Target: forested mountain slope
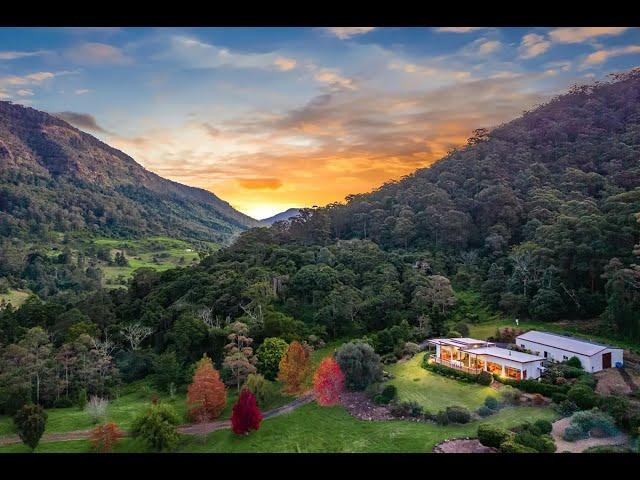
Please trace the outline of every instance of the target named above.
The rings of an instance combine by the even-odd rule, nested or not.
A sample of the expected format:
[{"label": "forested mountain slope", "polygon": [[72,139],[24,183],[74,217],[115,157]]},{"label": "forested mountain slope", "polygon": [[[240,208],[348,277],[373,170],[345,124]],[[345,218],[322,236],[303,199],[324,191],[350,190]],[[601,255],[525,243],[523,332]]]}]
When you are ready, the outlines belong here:
[{"label": "forested mountain slope", "polygon": [[84,231],[110,237],[138,237],[146,235],[169,235],[181,238],[193,238],[224,243],[233,235],[249,227],[259,225],[257,221],[240,213],[208,191],[183,185],[163,178],[145,169],[124,153],[73,127],[61,119],[40,111],[7,102],[0,102],[0,237],[43,240],[52,232]]}]

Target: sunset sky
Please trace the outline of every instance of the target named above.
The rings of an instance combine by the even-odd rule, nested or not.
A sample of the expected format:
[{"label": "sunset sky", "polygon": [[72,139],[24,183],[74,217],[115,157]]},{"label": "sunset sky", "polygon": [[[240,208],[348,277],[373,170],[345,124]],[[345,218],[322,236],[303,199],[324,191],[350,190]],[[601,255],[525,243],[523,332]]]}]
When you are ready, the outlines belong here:
[{"label": "sunset sky", "polygon": [[364,192],[430,164],[445,154],[449,148],[464,143],[474,128],[494,126],[566,89],[569,85],[606,78],[606,74],[640,66],[640,29],[619,27],[577,28],[494,28],[460,27],[428,28],[321,27],[317,28],[39,28],[0,28],[0,100],[9,100],[60,115],[79,128],[126,152],[142,165],[160,175],[185,184],[206,188],[254,218],[263,218],[292,207],[303,207],[344,200],[346,194]]}]

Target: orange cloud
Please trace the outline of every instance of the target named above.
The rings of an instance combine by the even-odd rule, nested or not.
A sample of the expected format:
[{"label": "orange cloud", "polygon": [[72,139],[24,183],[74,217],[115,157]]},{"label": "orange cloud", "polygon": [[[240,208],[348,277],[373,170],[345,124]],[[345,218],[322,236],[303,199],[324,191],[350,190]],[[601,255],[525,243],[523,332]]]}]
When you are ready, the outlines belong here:
[{"label": "orange cloud", "polygon": [[282,185],[282,181],[276,178],[257,178],[253,179],[237,179],[240,186],[246,189],[255,190],[275,190],[279,189]]}]

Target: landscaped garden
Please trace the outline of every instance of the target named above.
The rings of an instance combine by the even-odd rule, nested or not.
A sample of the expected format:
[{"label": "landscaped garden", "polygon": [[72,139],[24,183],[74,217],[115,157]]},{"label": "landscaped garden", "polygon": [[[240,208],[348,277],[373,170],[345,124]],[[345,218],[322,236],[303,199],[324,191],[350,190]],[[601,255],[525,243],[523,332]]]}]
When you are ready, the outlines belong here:
[{"label": "landscaped garden", "polygon": [[472,410],[482,405],[486,397],[491,395],[497,396],[496,390],[476,383],[466,383],[451,379],[431,372],[423,368],[422,364],[425,353],[420,353],[408,360],[384,368],[395,377],[388,383],[397,386],[398,399],[402,401],[413,401],[419,403],[427,411],[437,411],[451,405],[459,405]]}]

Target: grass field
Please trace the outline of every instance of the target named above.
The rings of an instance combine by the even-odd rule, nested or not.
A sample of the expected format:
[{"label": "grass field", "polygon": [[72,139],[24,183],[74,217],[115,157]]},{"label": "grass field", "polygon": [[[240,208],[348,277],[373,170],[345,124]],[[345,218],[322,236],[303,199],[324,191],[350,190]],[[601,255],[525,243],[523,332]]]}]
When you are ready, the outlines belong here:
[{"label": "grass field", "polygon": [[[136,416],[143,412],[149,406],[155,394],[160,401],[170,404],[183,422],[188,424],[187,415],[186,394],[176,394],[174,398],[170,398],[167,394],[157,393],[146,380],[127,385],[118,397],[110,402],[108,409],[108,420],[116,423],[124,430],[128,430]],[[94,425],[88,415],[77,407],[57,408],[47,409],[48,417],[45,433],[64,432],[91,429]],[[238,394],[234,388],[227,388],[227,404],[219,419],[230,418],[233,405],[237,399]],[[294,397],[279,393],[274,395],[269,404],[263,406],[263,410],[269,410],[283,405],[292,401]],[[0,416],[0,436],[14,434],[13,419],[7,416]]]},{"label": "grass field", "polygon": [[[167,237],[150,237],[136,240],[98,239],[93,242],[97,246],[109,247],[113,256],[118,251],[124,251],[129,265],[125,266],[106,266],[102,267],[107,286],[117,286],[117,278],[128,279],[136,269],[146,267],[161,271],[181,266],[189,266],[200,259],[195,247],[189,243],[184,241]],[[208,243],[208,247],[212,250],[218,249],[219,245],[212,243]]]},{"label": "grass field", "polygon": [[0,303],[4,301],[11,304],[14,308],[17,308],[23,304],[25,300],[30,296],[29,292],[21,290],[9,289],[7,293],[0,293]]},{"label": "grass field", "polygon": [[492,388],[470,383],[465,383],[435,374],[421,367],[422,362],[425,352],[416,355],[408,361],[385,367],[395,378],[387,383],[397,386],[399,401],[413,401],[417,402],[430,412],[435,413],[448,406],[459,405],[474,410],[483,404],[485,398],[490,395],[497,396],[497,392]]},{"label": "grass field", "polygon": [[[388,452],[430,452],[433,446],[445,439],[475,435],[479,422],[475,421],[465,425],[438,426],[434,424],[403,421],[360,421],[351,416],[341,407],[319,407],[314,403],[303,406],[291,413],[263,421],[261,429],[246,436],[237,436],[229,430],[219,430],[208,435],[204,444],[199,437],[183,437],[178,452],[229,452],[233,453],[248,452],[275,452],[290,453],[303,452],[373,453]],[[552,420],[557,416],[551,409],[535,407],[504,408],[482,422],[511,427],[526,421],[533,421],[541,418]],[[40,445],[36,452],[90,452],[89,441],[52,442]],[[117,452],[139,452],[146,450],[139,441],[127,438],[118,445]],[[0,452],[24,452],[28,450],[23,444],[0,447]]]}]

